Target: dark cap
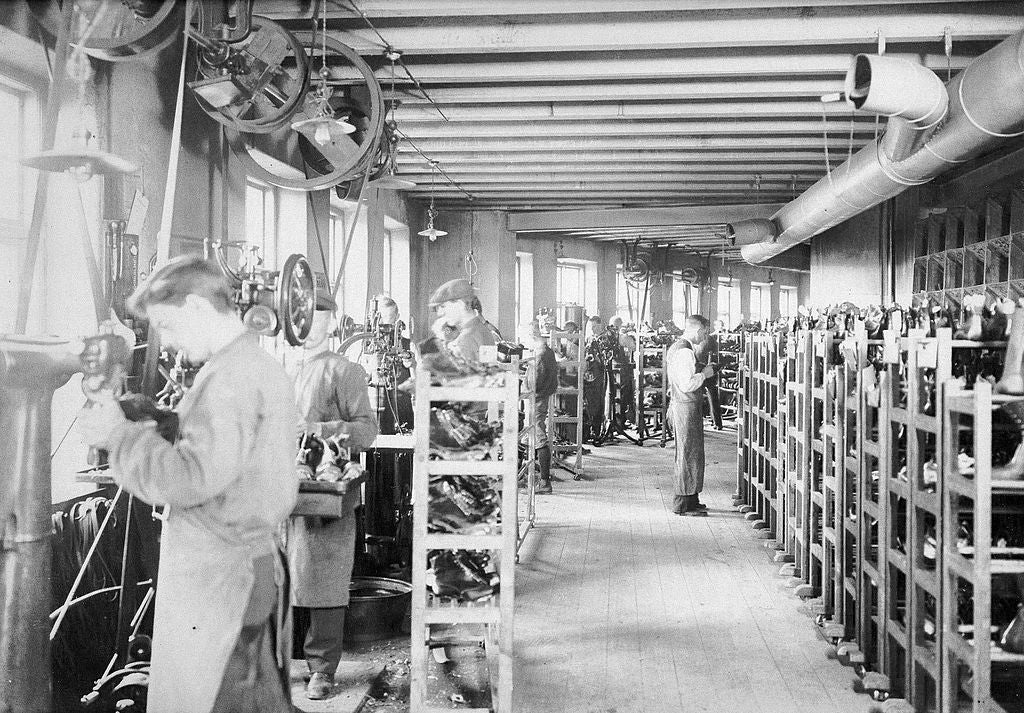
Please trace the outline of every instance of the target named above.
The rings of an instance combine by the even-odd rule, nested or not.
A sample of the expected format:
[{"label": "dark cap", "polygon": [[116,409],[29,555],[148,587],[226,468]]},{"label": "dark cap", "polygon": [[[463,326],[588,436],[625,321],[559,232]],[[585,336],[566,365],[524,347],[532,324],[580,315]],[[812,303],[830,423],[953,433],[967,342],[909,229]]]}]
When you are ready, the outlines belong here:
[{"label": "dark cap", "polygon": [[429,302],[429,307],[436,307],[449,301],[460,299],[468,299],[474,297],[474,289],[470,282],[463,278],[459,278],[448,281],[435,290],[430,297]]},{"label": "dark cap", "polygon": [[315,309],[323,311],[337,311],[337,304],[330,292],[317,290],[316,296]]}]

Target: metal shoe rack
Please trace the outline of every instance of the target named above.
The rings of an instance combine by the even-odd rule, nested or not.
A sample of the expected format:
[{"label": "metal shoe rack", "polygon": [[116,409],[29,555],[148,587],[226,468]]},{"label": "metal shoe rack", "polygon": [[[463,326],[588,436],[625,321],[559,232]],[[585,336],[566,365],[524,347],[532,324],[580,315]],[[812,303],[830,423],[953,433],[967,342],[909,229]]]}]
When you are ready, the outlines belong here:
[{"label": "metal shoe rack", "polygon": [[[416,428],[413,479],[413,515],[411,665],[410,707],[411,713],[437,713],[451,708],[431,706],[428,699],[428,652],[430,648],[453,643],[452,625],[465,625],[482,628],[482,641],[486,649],[491,690],[491,708],[459,708],[474,713],[511,711],[513,663],[513,624],[517,535],[517,458],[511,455],[517,453],[519,392],[518,365],[514,363],[501,386],[472,388],[431,385],[431,373],[422,368],[416,375],[416,423],[429,425],[432,405],[439,402],[488,402],[492,411],[500,408],[502,459],[487,461],[430,460],[430,427]],[[471,535],[430,533],[428,529],[429,515],[429,485],[431,476],[453,474],[501,480],[501,534]],[[500,591],[485,601],[467,602],[435,597],[427,587],[428,554],[434,550],[465,550],[488,551],[497,562]],[[453,635],[466,639],[460,628]]]},{"label": "metal shoe rack", "polygon": [[[536,397],[536,392],[525,387],[524,381],[526,376],[525,372],[520,372],[520,410],[525,415],[523,431],[519,435],[519,446],[525,440],[527,454],[519,466],[517,476],[517,528],[516,561],[519,557],[518,553],[527,535],[535,525],[536,520],[535,497],[536,499],[537,469],[536,447],[537,439],[537,425],[534,420]],[[525,484],[525,502],[519,500],[520,490],[518,484]]]},{"label": "metal shoe rack", "polygon": [[756,531],[758,538],[768,540],[775,538],[780,530],[778,499],[780,488],[779,426],[780,422],[780,338],[773,334],[749,335],[744,345],[744,353],[740,368],[741,379],[744,385],[743,395],[738,402],[743,435],[738,442],[741,452],[740,488],[745,504],[740,509]]},{"label": "metal shoe rack", "polygon": [[[666,362],[667,346],[653,343],[648,335],[641,335],[637,340],[635,380],[635,388],[638,444],[642,446],[645,439],[659,439],[660,445],[664,447],[669,437]],[[649,406],[645,405],[647,395],[653,395],[653,403]],[[647,384],[649,376],[653,384]]]},{"label": "metal shoe rack", "polygon": [[[994,545],[997,518],[1024,514],[1024,480],[994,478],[991,462],[993,413],[1001,404],[1021,398],[993,394],[990,384],[980,383],[971,391],[960,391],[952,384],[946,385],[943,412],[942,542],[940,563],[941,609],[940,644],[936,649],[940,656],[942,710],[975,713],[994,710],[1021,710],[1020,690],[1001,700],[992,684],[1020,682],[1024,677],[1024,654],[1006,652],[992,643],[992,613],[994,588],[999,578],[1024,578],[1024,560],[1020,551]],[[958,462],[958,450],[968,444],[975,457],[974,467],[961,469]],[[962,542],[962,528],[969,534],[971,545]]]},{"label": "metal shoe rack", "polygon": [[[564,341],[575,343],[578,360],[562,360],[558,362],[559,370],[559,386],[549,410],[548,427],[548,439],[552,455],[552,466],[558,466],[573,474],[575,480],[580,480],[585,472],[582,461],[583,451],[583,383],[585,362],[584,337],[583,332],[571,333],[552,330],[549,335],[549,342],[552,348]],[[569,443],[558,444],[556,437],[562,429],[556,427],[562,424],[571,425]],[[574,374],[575,386],[562,386],[562,373]],[[558,415],[568,400],[573,404],[568,414]]]},{"label": "metal shoe rack", "polygon": [[[991,474],[992,411],[1011,397],[993,396],[987,381],[968,392],[949,378],[985,351],[998,352],[1005,344],[953,340],[949,329],[938,329],[935,337],[886,335],[885,340],[870,340],[860,325],[844,338],[836,365],[829,364],[835,337],[829,332],[799,332],[788,337],[786,356],[779,362],[785,378],[785,450],[779,463],[778,508],[787,515],[778,522],[777,542],[794,561],[781,571],[801,595],[822,594],[812,607],[824,637],[836,645],[839,661],[857,666],[865,690],[879,700],[890,699],[887,710],[959,712],[994,711],[992,682],[1022,680],[1024,656],[990,646],[994,579],[1007,574],[1024,580],[1024,551],[993,547],[993,518],[1024,515],[1024,479],[993,481]],[[752,376],[744,380],[741,400],[751,417],[742,419],[741,453],[750,454],[749,487],[741,492],[753,510],[757,509],[758,454],[772,438],[758,423],[760,384],[755,346],[747,352]],[[959,473],[956,453],[963,448],[973,452],[978,466]],[[965,527],[976,546],[964,546]]]}]

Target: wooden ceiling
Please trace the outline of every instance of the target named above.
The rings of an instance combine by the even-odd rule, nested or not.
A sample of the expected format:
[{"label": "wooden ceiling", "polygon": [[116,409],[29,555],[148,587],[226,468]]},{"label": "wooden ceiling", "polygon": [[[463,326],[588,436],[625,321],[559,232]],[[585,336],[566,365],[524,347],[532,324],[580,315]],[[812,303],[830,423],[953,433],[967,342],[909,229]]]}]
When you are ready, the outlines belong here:
[{"label": "wooden ceiling", "polygon": [[[328,29],[335,38],[359,51],[375,69],[388,96],[392,73],[383,51],[394,47],[419,88],[399,66],[396,85],[400,105],[394,114],[402,134],[398,173],[420,184],[409,195],[424,200],[433,189],[439,209],[496,208],[529,213],[578,209],[737,205],[754,214],[765,212],[752,206],[785,203],[885,128],[871,115],[855,115],[843,102],[823,102],[821,97],[841,92],[844,74],[854,54],[879,52],[920,61],[943,77],[961,70],[971,59],[1024,26],[1024,3],[1003,1],[799,0],[327,0]],[[658,244],[722,245],[723,222],[699,222],[699,212],[689,211],[676,232],[664,224],[647,231]],[[297,31],[308,31],[321,6],[317,0],[254,0],[254,11]],[[588,225],[575,225],[573,237],[616,237],[637,225],[615,226],[619,231],[587,232]],[[431,171],[424,155],[436,160],[440,171],[431,190]]]}]

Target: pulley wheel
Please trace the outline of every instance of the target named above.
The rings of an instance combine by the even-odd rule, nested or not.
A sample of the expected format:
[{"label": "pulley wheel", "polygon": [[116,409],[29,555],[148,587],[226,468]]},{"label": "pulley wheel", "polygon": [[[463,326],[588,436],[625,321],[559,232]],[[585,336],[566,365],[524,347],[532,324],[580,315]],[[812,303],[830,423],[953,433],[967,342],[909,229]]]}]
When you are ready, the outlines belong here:
[{"label": "pulley wheel", "polygon": [[[306,98],[309,81],[309,62],[305,49],[295,36],[276,22],[260,16],[252,16],[251,32],[241,41],[227,45],[231,56],[224,62],[214,62],[206,49],[197,46],[197,78],[189,84],[202,110],[230,130],[252,134],[266,134],[287,126]],[[246,71],[231,72],[231,68],[239,69],[238,64],[246,64]]]},{"label": "pulley wheel", "polygon": [[309,334],[312,324],[316,298],[315,278],[308,262],[302,255],[294,254],[287,258],[279,277],[276,299],[276,308],[281,327],[287,342],[293,346],[300,346]]},{"label": "pulley wheel", "polygon": [[[177,0],[103,0],[99,2],[80,3],[75,12],[85,13],[87,23],[97,16],[98,9],[104,5],[103,13],[84,46],[86,53],[95,58],[108,61],[125,61],[156,52],[172,43],[183,30],[185,3]],[[55,40],[60,23],[62,2],[58,0],[26,0],[30,11],[50,40]]]},{"label": "pulley wheel", "polygon": [[[307,191],[322,190],[359,177],[378,168],[384,125],[385,108],[381,88],[372,70],[353,49],[327,36],[328,61],[333,55],[342,57],[357,71],[363,80],[353,85],[347,96],[338,94],[330,98],[329,105],[335,116],[349,115],[347,120],[358,128],[346,141],[319,147],[297,131],[286,126],[265,137],[247,135],[237,127],[226,126],[225,134],[234,153],[240,160],[249,176],[282,188]],[[320,105],[311,94],[304,98],[304,109],[291,117],[293,122],[312,117],[314,109]],[[285,161],[268,157],[291,156],[296,146],[303,157],[303,166],[281,166]],[[321,39],[319,35],[305,35],[307,47],[319,46]]]}]

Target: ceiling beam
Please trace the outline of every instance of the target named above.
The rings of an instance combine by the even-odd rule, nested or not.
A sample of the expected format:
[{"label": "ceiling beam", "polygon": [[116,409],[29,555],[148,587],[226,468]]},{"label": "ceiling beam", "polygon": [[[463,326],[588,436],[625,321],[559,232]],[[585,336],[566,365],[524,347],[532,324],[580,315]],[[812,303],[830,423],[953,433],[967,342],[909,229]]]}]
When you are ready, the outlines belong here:
[{"label": "ceiling beam", "polygon": [[[738,152],[711,152],[689,149],[585,150],[573,152],[525,151],[502,153],[471,152],[453,153],[446,157],[453,169],[473,171],[478,164],[496,164],[511,167],[517,164],[558,164],[602,162],[614,162],[618,164],[647,163],[663,162],[684,165],[695,163],[705,165],[713,158],[716,164],[745,164],[755,161],[760,165],[766,165],[791,162],[809,162],[824,166],[824,155],[820,147],[816,150],[782,150],[765,145]],[[401,144],[397,160],[399,166],[416,166],[425,165],[425,158]],[[840,164],[847,157],[832,153],[829,159]]]},{"label": "ceiling beam", "polygon": [[[812,118],[820,122],[823,112],[835,118],[849,120],[853,110],[842,102],[823,103],[817,100],[778,99],[767,101],[720,101],[704,102],[684,101],[634,102],[621,100],[584,103],[540,103],[457,105],[445,107],[444,112],[450,122],[467,122],[491,120],[502,121],[558,121],[648,119],[706,119],[710,116],[728,117],[732,119],[785,117]],[[434,107],[424,104],[411,105],[401,104],[393,115],[402,128],[421,122],[435,123],[443,120]]]},{"label": "ceiling beam", "polygon": [[[461,180],[485,180],[494,174],[509,176],[520,174],[551,178],[568,174],[581,176],[614,174],[653,175],[668,173],[684,176],[704,176],[711,177],[719,174],[751,176],[752,174],[745,166],[729,164],[711,164],[696,161],[687,163],[657,161],[624,163],[579,161],[556,163],[457,163],[444,166],[446,173]],[[787,179],[795,175],[819,175],[825,171],[824,159],[817,161],[766,164],[758,166],[756,173],[765,177],[774,176]],[[429,182],[430,172],[426,161],[402,162],[398,164],[398,171],[403,177],[418,181],[422,179]]]},{"label": "ceiling beam", "polygon": [[412,140],[454,138],[465,139],[513,136],[517,138],[538,137],[668,136],[717,135],[737,135],[776,136],[791,134],[820,136],[824,132],[845,135],[853,134],[874,136],[877,129],[874,118],[861,115],[855,121],[789,120],[734,120],[730,117],[717,120],[644,120],[529,122],[492,121],[488,122],[445,122],[409,124],[401,126],[402,132]]},{"label": "ceiling beam", "polygon": [[[802,79],[768,79],[757,81],[746,78],[732,81],[720,80],[703,80],[664,82],[601,82],[576,84],[558,83],[512,86],[483,84],[474,86],[426,87],[430,97],[443,106],[454,104],[564,102],[650,101],[712,99],[764,99],[792,98],[817,99],[820,95],[843,91],[843,77],[839,75],[832,78]],[[421,95],[410,91],[399,98],[408,106],[431,103]]]},{"label": "ceiling beam", "polygon": [[[534,185],[552,183],[596,183],[641,181],[648,182],[669,182],[692,181],[723,182],[751,185],[755,183],[755,176],[759,176],[762,186],[775,185],[786,187],[792,185],[794,178],[797,186],[805,186],[817,180],[824,167],[819,166],[800,175],[788,172],[725,172],[720,170],[716,172],[657,171],[649,167],[630,172],[612,171],[596,169],[570,170],[561,173],[536,171],[532,172],[504,171],[499,169],[491,173],[455,174],[460,185],[484,183],[505,184],[523,184]],[[422,188],[430,184],[431,176],[429,172],[400,172],[401,177],[416,181]]]},{"label": "ceiling beam", "polygon": [[723,223],[747,218],[770,217],[784,204],[760,204],[737,204],[713,206],[700,206],[644,209],[640,208],[596,211],[592,210],[531,213],[520,213],[508,216],[507,226],[510,231],[525,232],[573,228],[625,227],[690,224],[695,223]]},{"label": "ceiling beam", "polygon": [[[766,150],[785,149],[820,150],[825,143],[820,134],[805,137],[793,136],[765,137],[761,136],[741,137],[676,137],[672,136],[618,137],[549,138],[544,137],[472,138],[462,140],[455,138],[429,138],[416,140],[417,146],[427,154],[452,152],[461,153],[469,151],[491,153],[515,151],[550,151],[562,153],[592,150],[627,149],[686,149],[710,151],[746,149],[759,147]],[[847,149],[850,143],[848,138],[838,136],[828,138],[829,149]],[[868,141],[855,138],[852,145],[857,149]],[[399,149],[404,151],[404,144],[400,143]]]},{"label": "ceiling beam", "polygon": [[[564,59],[557,55],[540,58],[531,57],[511,59],[475,58],[453,63],[439,62],[432,58],[410,57],[406,63],[413,75],[423,84],[464,84],[581,81],[672,80],[698,78],[806,75],[841,77],[848,71],[854,53],[864,47],[835,46],[834,51],[794,48],[782,53],[753,47],[749,53],[738,54],[734,50],[718,49],[663,51],[654,56],[649,52],[615,52],[613,56],[587,55]],[[965,52],[964,45],[953,47],[956,52],[948,61],[940,45],[918,50],[916,46],[902,52],[898,45],[887,50],[887,56],[913,61],[944,75],[948,68],[955,72],[962,70],[976,55]],[[331,66],[330,80],[342,82],[361,76],[348,65]],[[388,88],[393,80],[389,63],[375,69],[375,75],[384,87]],[[399,66],[394,75],[395,86],[407,87],[412,82]],[[295,32],[297,37],[312,44],[316,40],[311,33]],[[311,78],[317,78],[318,62],[311,69]],[[344,35],[337,34],[339,41],[344,42]]]},{"label": "ceiling beam", "polygon": [[[679,0],[632,0],[627,4],[619,0],[587,0],[586,5],[574,0],[502,0],[500,7],[502,16],[525,15],[639,13],[673,11],[679,9]],[[358,0],[358,8],[369,18],[400,18],[492,16],[496,14],[494,0],[447,0],[443,4],[433,0]],[[868,8],[879,5],[890,5],[894,0],[688,0],[687,7],[694,10],[750,9],[831,6],[841,5]],[[253,13],[276,20],[310,19],[321,16],[319,4],[304,0],[253,0]],[[355,14],[342,3],[329,3],[327,9],[328,19],[351,18]],[[976,4],[978,0],[916,0],[917,5],[968,3]]]},{"label": "ceiling beam", "polygon": [[[499,52],[577,52],[586,51],[694,49],[743,45],[772,47],[863,43],[867,47],[875,47],[878,32],[890,42],[940,42],[947,27],[959,41],[1004,38],[1024,27],[1024,21],[1017,2],[987,2],[985,13],[970,12],[966,5],[929,7],[888,5],[874,7],[868,23],[862,8],[822,6],[809,13],[803,7],[699,10],[656,14],[629,13],[600,16],[557,15],[535,19],[499,15],[481,16],[470,23],[453,22],[451,15],[400,24],[375,23],[389,44],[409,55],[468,54]],[[360,52],[379,53],[383,48],[379,37],[358,17],[331,21],[331,30],[342,30],[338,38]],[[281,23],[304,30],[309,28],[308,19]]]}]

